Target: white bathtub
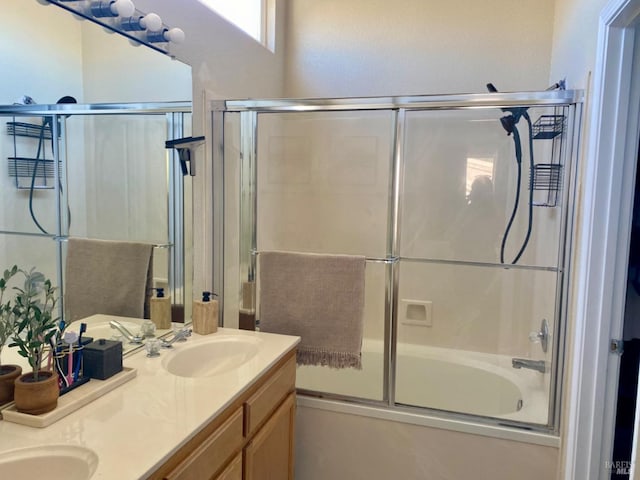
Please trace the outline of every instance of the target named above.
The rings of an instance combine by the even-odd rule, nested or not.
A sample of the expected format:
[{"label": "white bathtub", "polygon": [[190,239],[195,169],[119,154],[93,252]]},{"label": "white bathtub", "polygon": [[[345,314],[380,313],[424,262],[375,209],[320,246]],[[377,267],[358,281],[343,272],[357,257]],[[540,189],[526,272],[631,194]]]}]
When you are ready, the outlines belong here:
[{"label": "white bathtub", "polygon": [[[511,368],[511,357],[500,355],[406,344],[398,345],[396,376],[396,403],[405,405],[457,412],[544,425],[547,424],[549,375],[530,370]],[[297,388],[382,401],[383,368],[382,341],[365,340],[363,347],[363,369],[359,371],[353,369],[337,370],[324,367],[304,367],[298,367]]]}]

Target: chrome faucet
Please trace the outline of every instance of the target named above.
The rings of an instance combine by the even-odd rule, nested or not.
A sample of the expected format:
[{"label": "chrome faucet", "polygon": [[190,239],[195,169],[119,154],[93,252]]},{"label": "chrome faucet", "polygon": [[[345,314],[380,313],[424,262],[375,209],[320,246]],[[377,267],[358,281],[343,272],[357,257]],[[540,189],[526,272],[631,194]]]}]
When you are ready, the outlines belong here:
[{"label": "chrome faucet", "polygon": [[541,373],[546,373],[546,362],[543,360],[533,360],[518,358],[512,358],[512,367],[518,369],[523,368],[535,370]]},{"label": "chrome faucet", "polygon": [[117,321],[113,320],[109,322],[112,329],[118,330],[130,343],[137,344],[143,344],[143,337],[141,336],[132,334],[129,330]]},{"label": "chrome faucet", "polygon": [[169,340],[162,338],[161,341],[161,346],[164,348],[172,348],[172,344],[177,341],[186,341],[187,337],[191,336],[192,330],[187,328],[184,328],[174,333],[173,337]]}]

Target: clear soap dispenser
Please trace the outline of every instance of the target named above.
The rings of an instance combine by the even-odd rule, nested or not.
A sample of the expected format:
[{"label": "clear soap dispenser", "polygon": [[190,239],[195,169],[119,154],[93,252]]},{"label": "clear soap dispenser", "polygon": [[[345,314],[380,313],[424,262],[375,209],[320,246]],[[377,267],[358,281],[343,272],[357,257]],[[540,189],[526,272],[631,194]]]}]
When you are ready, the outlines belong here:
[{"label": "clear soap dispenser", "polygon": [[171,329],[171,300],[169,296],[165,296],[164,288],[156,288],[156,295],[150,299],[150,315],[151,319],[158,329]]},{"label": "clear soap dispenser", "polygon": [[205,335],[215,333],[218,327],[218,301],[214,299],[211,299],[211,292],[205,291],[202,295],[202,301],[193,301],[192,326],[193,332],[198,334]]}]

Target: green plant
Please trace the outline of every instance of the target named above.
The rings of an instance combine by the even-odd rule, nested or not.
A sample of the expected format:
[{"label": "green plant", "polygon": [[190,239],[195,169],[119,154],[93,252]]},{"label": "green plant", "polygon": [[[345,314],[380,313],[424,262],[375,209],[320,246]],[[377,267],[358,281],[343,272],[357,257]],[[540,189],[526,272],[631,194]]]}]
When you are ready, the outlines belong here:
[{"label": "green plant", "polygon": [[16,318],[13,312],[11,301],[4,302],[4,294],[9,281],[18,271],[18,267],[14,265],[10,270],[5,270],[2,278],[0,278],[0,368],[1,366],[1,355],[3,348],[8,340],[14,335],[16,327]]},{"label": "green plant", "polygon": [[33,268],[29,271],[18,269],[16,273],[21,273],[25,278],[23,288],[13,287],[17,292],[14,298],[12,311],[15,316],[16,330],[13,336],[13,342],[8,346],[18,346],[19,354],[27,358],[33,371],[33,379],[36,383],[39,379],[38,376],[42,366],[43,354],[47,345],[49,345],[52,339],[57,332],[57,319],[53,315],[57,300],[55,295],[56,289],[44,275]]}]

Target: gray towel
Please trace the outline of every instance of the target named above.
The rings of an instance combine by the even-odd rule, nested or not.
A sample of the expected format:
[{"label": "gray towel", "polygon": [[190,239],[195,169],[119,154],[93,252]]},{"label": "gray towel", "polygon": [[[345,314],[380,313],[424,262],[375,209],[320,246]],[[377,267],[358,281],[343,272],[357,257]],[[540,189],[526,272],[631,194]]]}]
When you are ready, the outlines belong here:
[{"label": "gray towel", "polygon": [[260,331],[301,336],[301,342],[298,348],[297,363],[304,365],[319,365],[340,368],[351,367],[361,369],[361,351],[363,323],[365,258],[360,256],[310,254],[275,252],[260,252],[259,257],[259,291]]},{"label": "gray towel", "polygon": [[152,265],[153,246],[148,244],[87,239],[69,238],[67,247],[66,268],[64,288],[65,314],[68,322],[84,318],[97,313],[120,316],[143,318],[145,311],[145,305],[151,293]]}]

